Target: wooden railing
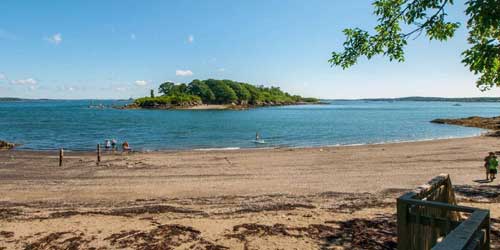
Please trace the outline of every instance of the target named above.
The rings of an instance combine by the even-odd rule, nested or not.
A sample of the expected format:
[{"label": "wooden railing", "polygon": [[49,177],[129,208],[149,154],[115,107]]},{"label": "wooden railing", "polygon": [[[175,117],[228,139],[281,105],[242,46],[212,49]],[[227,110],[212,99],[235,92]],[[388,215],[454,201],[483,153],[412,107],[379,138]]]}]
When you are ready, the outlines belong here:
[{"label": "wooden railing", "polygon": [[397,199],[398,250],[469,250],[488,250],[490,245],[490,239],[489,210],[485,210],[476,208],[457,205],[450,178],[448,175],[439,175],[430,181],[427,185],[420,187],[414,191],[405,194]]}]

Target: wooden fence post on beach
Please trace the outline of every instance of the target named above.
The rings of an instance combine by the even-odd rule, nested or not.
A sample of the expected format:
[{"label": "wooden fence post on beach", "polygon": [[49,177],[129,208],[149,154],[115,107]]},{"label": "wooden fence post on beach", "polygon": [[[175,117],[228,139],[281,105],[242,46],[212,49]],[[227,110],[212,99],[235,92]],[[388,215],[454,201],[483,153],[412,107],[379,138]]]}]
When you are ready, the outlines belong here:
[{"label": "wooden fence post on beach", "polygon": [[60,167],[64,164],[63,163],[64,152],[62,147],[59,151],[59,165]]},{"label": "wooden fence post on beach", "polygon": [[100,144],[97,144],[97,163],[96,163],[98,166],[101,160],[101,153]]},{"label": "wooden fence post on beach", "polygon": [[397,200],[397,221],[398,243],[397,249],[402,250],[438,250],[465,249],[490,250],[490,212],[487,210],[457,205],[452,184],[448,174],[442,174],[432,179],[428,184],[424,185],[413,191],[407,193],[401,196]]}]

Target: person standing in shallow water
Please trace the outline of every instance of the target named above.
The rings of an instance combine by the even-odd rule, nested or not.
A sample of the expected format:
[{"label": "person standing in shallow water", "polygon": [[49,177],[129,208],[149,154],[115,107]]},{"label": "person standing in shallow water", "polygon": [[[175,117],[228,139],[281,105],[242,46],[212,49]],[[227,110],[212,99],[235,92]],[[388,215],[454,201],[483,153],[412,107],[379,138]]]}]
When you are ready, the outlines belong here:
[{"label": "person standing in shallow water", "polygon": [[106,139],[105,142],[105,146],[106,150],[109,150],[111,147],[111,141],[108,139]]}]

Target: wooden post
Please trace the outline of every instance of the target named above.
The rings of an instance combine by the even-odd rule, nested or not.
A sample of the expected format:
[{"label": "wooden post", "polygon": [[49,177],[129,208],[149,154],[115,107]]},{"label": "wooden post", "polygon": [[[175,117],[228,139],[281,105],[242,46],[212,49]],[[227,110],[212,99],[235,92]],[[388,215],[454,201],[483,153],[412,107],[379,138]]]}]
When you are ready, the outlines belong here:
[{"label": "wooden post", "polygon": [[97,163],[96,163],[98,166],[101,160],[101,153],[100,144],[97,144]]},{"label": "wooden post", "polygon": [[59,150],[59,165],[60,167],[64,164],[63,163],[64,152],[62,148]]},{"label": "wooden post", "polygon": [[[408,222],[408,204],[404,201],[404,197],[401,197],[397,199],[397,229],[398,243],[397,241],[398,247],[397,245],[398,250],[410,250],[412,245],[411,246],[410,229],[410,225]],[[407,197],[412,194],[409,194],[403,195]]]}]

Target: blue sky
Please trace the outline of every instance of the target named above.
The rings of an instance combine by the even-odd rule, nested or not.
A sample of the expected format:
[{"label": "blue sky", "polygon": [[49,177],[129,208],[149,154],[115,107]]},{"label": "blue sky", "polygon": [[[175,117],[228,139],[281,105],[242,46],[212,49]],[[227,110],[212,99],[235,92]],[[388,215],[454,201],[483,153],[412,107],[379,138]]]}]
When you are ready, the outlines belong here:
[{"label": "blue sky", "polygon": [[[257,84],[274,85],[294,94],[324,98],[346,98],[420,96],[498,96],[498,90],[483,93],[475,88],[475,76],[460,63],[460,52],[467,48],[465,26],[460,29],[455,38],[448,42],[430,42],[423,37],[409,42],[405,63],[396,63],[380,57],[370,61],[362,60],[352,68],[344,71],[330,66],[327,61],[332,51],[340,49],[344,38],[341,32],[343,28],[356,26],[371,29],[375,23],[370,1],[296,0],[211,1],[193,0],[165,1],[36,1],[2,0],[0,5],[0,95],[33,98],[127,98],[148,95],[151,88],[156,89],[162,81],[189,82],[193,79],[229,79]],[[465,24],[462,0],[449,11],[452,19]]]}]

